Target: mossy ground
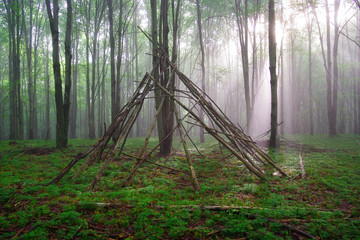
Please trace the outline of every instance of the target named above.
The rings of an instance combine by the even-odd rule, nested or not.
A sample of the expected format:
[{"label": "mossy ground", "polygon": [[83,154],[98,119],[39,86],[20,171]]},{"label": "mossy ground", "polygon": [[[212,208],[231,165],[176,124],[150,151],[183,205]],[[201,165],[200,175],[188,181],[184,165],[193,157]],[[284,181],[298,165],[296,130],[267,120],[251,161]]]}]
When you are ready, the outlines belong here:
[{"label": "mossy ground", "polygon": [[[204,152],[204,159],[192,148],[192,160],[202,188],[202,194],[193,191],[189,175],[184,173],[158,167],[150,163],[145,163],[134,178],[131,186],[120,189],[121,179],[127,174],[133,163],[130,157],[116,157],[104,173],[95,191],[91,192],[86,190],[103,163],[97,162],[78,177],[72,178],[81,165],[81,161],[56,185],[43,186],[57,175],[66,164],[80,152],[84,152],[94,142],[82,139],[71,140],[68,148],[60,150],[54,148],[55,143],[51,141],[34,141],[0,142],[0,239],[29,239],[304,239],[304,237],[282,226],[282,224],[289,224],[320,239],[360,239],[360,137],[346,135],[333,138],[322,136],[289,136],[278,151],[271,153],[274,160],[290,175],[290,179],[277,177],[271,168],[265,167],[268,182],[260,181],[246,170],[242,164],[211,140],[197,146]],[[176,169],[187,171],[187,163],[179,145],[175,143],[176,151],[169,157],[152,156],[151,161]],[[244,206],[247,208],[221,211],[214,211],[175,205],[194,205]],[[125,148],[127,153],[134,154],[142,146],[143,138],[130,138]],[[299,151],[303,159],[307,177],[301,180],[299,166]],[[112,205],[99,206],[93,203],[108,203]],[[157,142],[154,138],[149,144],[154,147]]]}]

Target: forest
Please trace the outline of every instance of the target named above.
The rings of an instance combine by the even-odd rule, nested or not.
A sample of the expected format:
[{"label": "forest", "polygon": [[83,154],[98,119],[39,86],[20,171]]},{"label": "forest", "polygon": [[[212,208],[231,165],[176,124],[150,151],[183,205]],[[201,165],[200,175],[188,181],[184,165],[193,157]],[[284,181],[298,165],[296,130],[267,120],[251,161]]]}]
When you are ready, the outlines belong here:
[{"label": "forest", "polygon": [[40,0],[1,0],[0,5],[0,162],[0,238],[7,239],[355,239],[360,238],[360,63],[360,0]]}]

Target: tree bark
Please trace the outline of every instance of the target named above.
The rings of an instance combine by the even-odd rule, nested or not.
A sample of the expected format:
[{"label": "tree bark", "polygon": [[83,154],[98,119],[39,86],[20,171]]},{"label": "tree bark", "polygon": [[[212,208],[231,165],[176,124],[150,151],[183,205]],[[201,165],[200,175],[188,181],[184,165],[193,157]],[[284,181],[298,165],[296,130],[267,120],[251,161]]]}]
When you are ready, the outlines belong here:
[{"label": "tree bark", "polygon": [[27,23],[25,23],[25,8],[24,1],[22,0],[22,14],[25,37],[26,47],[26,53],[28,72],[28,93],[29,107],[28,130],[28,138],[30,139],[34,139],[36,134],[37,133],[33,131],[36,130],[36,129],[34,125],[36,116],[35,111],[35,106],[36,102],[34,101],[35,95],[34,96],[33,71],[33,58],[32,54],[33,38],[33,0],[29,0],[29,14],[28,12],[29,18],[29,28],[27,28]]},{"label": "tree bark", "polygon": [[269,57],[270,71],[271,97],[271,120],[270,141],[269,146],[274,148],[278,147],[277,126],[277,87],[276,64],[276,42],[275,21],[275,17],[274,0],[269,0]]},{"label": "tree bark", "polygon": [[[201,58],[201,63],[200,61],[201,69],[201,88],[205,93],[205,75],[206,71],[205,66],[205,55],[203,39],[202,34],[202,24],[201,13],[200,0],[196,0],[197,13],[197,17],[198,33],[200,46]],[[202,128],[200,128],[200,141],[203,142],[205,141],[204,134],[204,129]],[[204,113],[202,109],[200,109],[199,114],[201,120],[204,121]]]},{"label": "tree bark", "polygon": [[90,87],[91,89],[90,82],[90,68],[89,51],[90,45],[89,40],[90,36],[90,26],[91,10],[92,0],[89,0],[85,9],[86,13],[86,28],[85,26],[86,34],[85,32],[86,38],[86,105],[87,129],[87,136],[90,137],[91,121],[91,102],[90,97],[91,99]]},{"label": "tree bark", "polygon": [[[357,81],[357,117],[358,115],[357,120],[358,125],[356,133],[360,135],[360,81]],[[357,18],[357,28],[360,29],[360,17],[358,13]],[[358,47],[357,52],[358,62],[360,62],[360,50]],[[358,64],[357,69],[357,76],[360,76],[360,64]],[[360,31],[359,30],[357,35],[359,40],[360,38]]]},{"label": "tree bark", "polygon": [[[45,120],[45,140],[49,140],[51,138],[50,119],[50,86],[49,67],[49,47],[47,43],[46,45],[46,52],[45,57],[46,55],[45,66],[45,86],[46,92],[45,97],[46,101]],[[46,35],[48,35],[48,27],[46,27]]]},{"label": "tree bark", "polygon": [[71,0],[67,0],[67,18],[66,22],[65,45],[65,86],[64,101],[62,94],[62,84],[60,64],[59,39],[58,17],[59,13],[59,7],[58,0],[53,0],[53,9],[51,9],[50,0],[45,0],[46,4],[52,37],[53,55],[53,67],[55,83],[55,92],[56,114],[56,147],[63,148],[67,146],[68,138],[69,109],[70,105],[71,76],[71,40],[72,18],[72,5]]},{"label": "tree bark", "polygon": [[[98,48],[97,50],[98,35],[103,15],[104,10],[106,5],[103,1],[96,0],[95,3],[94,28],[94,32],[92,38],[92,62],[91,85],[91,97],[89,109],[89,138],[94,140],[95,136],[95,106],[96,98],[95,100],[96,92],[96,70],[97,64],[96,58],[98,54],[97,55]],[[90,22],[91,15],[90,13],[91,11],[91,4],[89,7],[90,9],[88,18]]]},{"label": "tree bark", "polygon": [[327,51],[327,66],[326,71],[327,91],[327,110],[328,124],[329,136],[331,137],[336,135],[336,126],[334,122],[333,115],[333,109],[332,88],[332,79],[331,72],[332,68],[331,61],[331,52],[330,31],[330,15],[329,10],[328,1],[326,0],[326,30]]},{"label": "tree bark", "polygon": [[115,59],[115,48],[114,33],[113,28],[114,30],[113,17],[113,5],[112,0],[107,0],[108,8],[109,27],[110,55],[110,68],[111,74],[110,72],[111,84],[111,120],[114,121],[117,113],[116,104],[116,88]]},{"label": "tree bark", "polygon": [[[168,36],[169,32],[168,19],[168,0],[161,0],[159,23],[157,16],[157,0],[151,0],[151,26],[153,54],[153,76],[156,81],[159,81],[162,86],[166,86],[169,81],[172,81],[166,63],[163,62],[159,64],[157,56],[159,54],[158,49],[162,54],[169,55],[169,51]],[[169,96],[165,96],[165,100],[159,115],[157,123],[160,146],[160,154],[165,155],[170,155],[172,144],[172,132],[174,121],[174,112],[172,100]],[[155,106],[158,110],[163,97],[162,92],[157,85],[155,88]],[[174,83],[169,83],[169,90],[173,92]],[[159,80],[159,71],[163,72],[161,77]]]},{"label": "tree bark", "polygon": [[331,117],[331,121],[332,125],[330,127],[330,136],[336,136],[337,134],[337,118],[338,86],[338,45],[340,32],[339,34],[338,12],[340,3],[340,0],[335,0],[334,3],[334,36],[333,53],[332,57],[333,59],[333,78],[332,91],[331,89],[332,95]]},{"label": "tree bark", "polygon": [[[285,131],[285,120],[284,122],[285,116],[285,83],[284,64],[284,36],[282,36],[280,50],[280,72],[279,76],[280,92],[280,120],[278,120],[282,123],[280,126],[280,134],[283,135],[284,135]],[[281,1],[281,23],[284,27],[284,12],[283,1]]]},{"label": "tree bark", "polygon": [[17,0],[3,0],[5,7],[9,33],[9,91],[10,105],[9,138],[10,140],[23,139],[23,117],[21,97],[20,90],[20,56],[20,28],[21,30],[20,22],[19,1]]},{"label": "tree bark", "polygon": [[253,103],[251,102],[250,91],[250,80],[249,67],[248,44],[248,1],[244,0],[244,6],[241,6],[241,0],[234,0],[235,5],[236,23],[238,28],[239,34],[239,39],[241,50],[241,56],[243,72],[244,84],[245,95],[246,113],[246,121],[247,133],[249,133],[250,129],[253,107]]},{"label": "tree bark", "polygon": [[75,35],[74,40],[76,41],[74,49],[75,57],[73,61],[73,67],[74,65],[73,72],[73,79],[72,83],[71,100],[70,111],[69,126],[70,130],[69,133],[69,137],[73,139],[77,137],[77,114],[78,110],[77,95],[77,88],[78,68],[78,63],[79,55],[78,57],[79,39],[79,32],[77,29]]},{"label": "tree bark", "polygon": [[312,37],[312,27],[313,19],[307,13],[306,17],[307,21],[308,41],[308,76],[309,80],[308,85],[309,103],[308,101],[309,107],[309,113],[310,131],[310,135],[313,135],[314,133],[314,129],[313,110],[313,103],[312,84]]}]

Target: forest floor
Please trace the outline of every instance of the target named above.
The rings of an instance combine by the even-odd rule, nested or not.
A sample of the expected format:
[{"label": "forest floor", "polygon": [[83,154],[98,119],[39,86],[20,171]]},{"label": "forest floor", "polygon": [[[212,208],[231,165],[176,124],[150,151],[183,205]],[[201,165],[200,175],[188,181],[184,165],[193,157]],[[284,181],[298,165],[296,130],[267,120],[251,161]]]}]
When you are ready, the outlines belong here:
[{"label": "forest floor", "polygon": [[[95,142],[83,139],[71,140],[68,148],[62,150],[54,149],[55,141],[0,141],[0,239],[306,239],[312,236],[318,239],[360,239],[360,136],[343,135],[331,139],[324,136],[288,136],[279,150],[270,154],[277,164],[289,174],[291,178],[283,178],[276,174],[272,168],[265,167],[268,182],[261,181],[249,173],[239,161],[212,140],[198,146],[205,156],[203,157],[192,148],[192,159],[203,193],[194,192],[189,175],[181,171],[188,172],[185,156],[178,144],[174,143],[175,150],[169,158],[154,156],[149,160],[168,167],[163,168],[148,162],[142,165],[129,187],[120,188],[121,179],[127,175],[133,163],[130,157],[116,157],[105,171],[95,191],[86,191],[103,163],[96,162],[78,177],[72,178],[81,165],[81,161],[57,184],[45,186],[80,152],[85,151]],[[125,153],[134,155],[143,143],[143,138],[130,138],[125,148]],[[299,164],[300,156],[303,161],[306,177],[302,179]],[[156,145],[157,139],[152,139],[150,143],[152,147]]]}]

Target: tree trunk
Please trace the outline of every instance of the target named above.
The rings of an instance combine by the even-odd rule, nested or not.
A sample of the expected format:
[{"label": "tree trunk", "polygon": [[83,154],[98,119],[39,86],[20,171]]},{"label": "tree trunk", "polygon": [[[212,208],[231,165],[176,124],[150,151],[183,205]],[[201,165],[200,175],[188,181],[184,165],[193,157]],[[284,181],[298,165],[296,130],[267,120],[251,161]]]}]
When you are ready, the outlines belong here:
[{"label": "tree trunk", "polygon": [[[98,49],[97,48],[98,34],[105,7],[105,3],[104,5],[102,1],[95,1],[95,6],[94,27],[94,33],[92,37],[93,40],[92,45],[92,66],[91,87],[91,97],[89,109],[89,138],[94,140],[95,136],[95,104],[96,100],[95,98],[96,92],[95,94],[96,88],[96,69],[97,65],[96,62],[97,53]],[[90,3],[88,20],[89,18],[89,22],[91,17],[90,11],[91,13],[91,3]]]},{"label": "tree trunk", "polygon": [[[4,140],[5,138],[4,123],[5,122],[4,115],[4,110],[5,108],[3,103],[2,105],[4,98],[4,79],[2,75],[3,71],[3,66],[1,63],[0,68],[0,83],[1,81],[0,88],[0,140]],[[1,44],[0,47],[2,47]]]},{"label": "tree trunk", "polygon": [[80,31],[76,30],[76,34],[74,40],[76,41],[74,50],[75,54],[75,57],[73,63],[74,68],[73,71],[73,80],[72,84],[70,112],[69,126],[70,130],[69,132],[70,136],[69,137],[73,139],[77,137],[77,114],[78,110],[77,95],[77,88],[78,68],[78,57],[79,37],[79,32]]},{"label": "tree trunk", "polygon": [[[358,114],[357,120],[358,118],[357,122],[358,124],[357,131],[356,133],[360,135],[360,81],[357,81],[357,116]],[[360,29],[360,17],[358,13],[357,18],[357,28]],[[358,63],[360,62],[360,50],[358,47],[357,51]],[[358,64],[357,69],[358,73],[357,76],[360,76],[360,64]],[[360,39],[360,31],[358,31],[358,39]]]},{"label": "tree trunk", "polygon": [[65,45],[65,86],[64,101],[62,94],[62,85],[60,64],[59,41],[59,34],[58,21],[59,7],[58,0],[54,0],[53,5],[53,11],[50,5],[50,0],[46,0],[46,4],[52,37],[53,55],[53,67],[55,82],[55,92],[56,114],[56,145],[59,149],[67,146],[68,138],[68,130],[69,114],[70,100],[71,78],[71,39],[72,17],[72,5],[71,0],[67,0],[67,18],[66,22]]},{"label": "tree trunk", "polygon": [[277,87],[276,64],[276,40],[275,23],[275,19],[274,0],[269,0],[269,57],[270,71],[271,97],[271,123],[270,140],[269,147],[274,147],[274,148],[278,147],[277,130]]},{"label": "tree trunk", "polygon": [[108,6],[109,29],[110,53],[110,62],[111,74],[110,72],[111,80],[111,121],[114,121],[117,113],[116,104],[116,88],[115,59],[115,45],[113,29],[114,29],[113,18],[113,5],[112,0],[107,0]]},{"label": "tree trunk", "polygon": [[[159,23],[159,27],[158,28],[157,11],[157,5],[156,0],[151,0],[151,24],[153,59],[153,77],[160,82],[163,87],[169,85],[169,91],[173,93],[174,84],[173,79],[170,75],[167,63],[163,62],[160,63],[157,57],[158,53],[158,49],[167,56],[169,56],[169,42],[168,38],[169,30],[168,20],[169,0],[161,0]],[[166,98],[162,107],[157,121],[158,133],[160,145],[160,154],[167,155],[171,152],[174,121],[174,112],[172,100],[169,96],[165,96]],[[155,86],[155,107],[158,109],[162,100],[162,90],[157,86]],[[173,21],[173,29],[177,29],[177,22]],[[159,71],[162,73],[159,80]],[[177,51],[176,46],[174,51]]]},{"label": "tree trunk", "polygon": [[105,133],[106,129],[106,118],[105,114],[106,114],[105,108],[106,110],[105,99],[105,79],[107,67],[107,59],[106,54],[107,46],[107,42],[108,41],[104,40],[103,51],[103,61],[102,72],[103,70],[101,85],[101,91],[99,95],[101,96],[99,112],[100,117],[99,118],[99,135],[101,136]]},{"label": "tree trunk", "polygon": [[247,133],[249,134],[251,122],[252,114],[252,110],[253,108],[250,96],[250,79],[249,68],[248,45],[248,1],[246,0],[244,2],[244,6],[241,6],[241,0],[235,0],[235,4],[236,22],[238,28],[239,34],[239,39],[241,50],[241,55],[243,72],[244,84],[245,95],[246,111],[246,119]]},{"label": "tree trunk", "polygon": [[34,125],[36,114],[34,117],[34,112],[35,104],[34,99],[35,95],[34,95],[33,72],[33,67],[32,63],[33,55],[32,57],[33,35],[33,1],[31,0],[29,2],[29,28],[27,28],[27,24],[25,21],[25,15],[24,11],[25,11],[24,1],[22,0],[22,14],[26,46],[26,52],[28,72],[28,93],[29,107],[28,130],[28,138],[30,139],[34,139],[35,137],[34,129]]},{"label": "tree trunk", "polygon": [[[296,30],[297,29],[293,29],[290,34],[290,66],[289,73],[291,97],[291,134],[295,134],[299,133],[300,129],[299,128],[299,116],[300,118],[299,109],[299,92],[298,94],[299,88],[298,77],[296,73],[297,69],[296,52],[296,45],[295,47],[297,35]],[[291,18],[290,23],[292,25],[294,20],[295,19]]]},{"label": "tree trunk", "polygon": [[21,15],[18,8],[19,2],[9,0],[4,2],[5,7],[9,33],[9,88],[10,108],[9,135],[9,139],[14,140],[23,138],[23,120],[22,105],[20,91],[20,27],[20,17]]},{"label": "tree trunk", "polygon": [[[45,140],[49,140],[51,138],[50,119],[50,86],[49,67],[49,47],[47,43],[46,45],[46,52],[45,57],[46,55],[45,66],[45,86],[46,92],[45,96],[46,100],[45,121]],[[48,27],[46,27],[46,37],[48,34]]]},{"label": "tree trunk", "polygon": [[70,105],[71,83],[71,62],[72,56],[71,49],[71,45],[72,23],[72,0],[66,0],[67,6],[67,17],[66,21],[65,42],[65,88],[63,109],[64,115],[64,122],[62,132],[62,134],[66,140],[62,146],[67,146],[68,136],[69,114],[70,109]]},{"label": "tree trunk", "polygon": [[89,51],[90,45],[89,41],[90,35],[90,28],[91,8],[92,2],[93,1],[89,0],[87,4],[86,15],[86,34],[85,32],[86,38],[86,104],[87,128],[87,136],[90,137],[91,125],[92,125],[91,120],[91,103],[90,96],[91,98],[90,91],[90,68]]},{"label": "tree trunk", "polygon": [[[284,112],[285,114],[285,93],[284,95],[285,89],[285,83],[284,64],[284,36],[282,36],[280,50],[280,74],[279,78],[280,90],[280,119],[279,121],[281,122],[280,129],[280,134],[283,135],[284,135],[285,131],[285,120],[284,122],[285,117]],[[284,27],[284,14],[283,1],[281,1],[281,23]]]},{"label": "tree trunk", "polygon": [[[160,153],[164,155],[169,155],[171,151],[172,143],[172,131],[174,124],[174,116],[173,101],[168,95],[164,98],[166,98],[162,108],[162,111],[160,117],[162,116],[162,121],[163,125],[162,126],[164,134],[164,138],[161,140],[165,139],[160,146]],[[168,37],[169,33],[168,17],[169,1],[167,0],[161,0],[160,15],[160,27],[159,31],[161,39],[160,40],[160,46],[166,55],[169,56],[169,41]],[[161,82],[162,86],[166,86],[169,80],[171,81],[170,75],[168,70],[166,64],[162,63],[160,65],[160,70],[163,74],[161,78]],[[174,90],[170,88],[174,86],[174,84],[170,82],[169,86],[171,93]]]},{"label": "tree trunk", "polygon": [[308,40],[308,75],[309,80],[308,84],[309,102],[309,113],[310,131],[310,135],[312,135],[314,134],[314,130],[313,111],[313,105],[312,86],[312,24],[313,22],[309,15],[307,15],[307,20]]},{"label": "tree trunk", "polygon": [[331,116],[331,121],[332,125],[330,127],[330,136],[335,136],[337,133],[337,126],[336,128],[337,120],[337,113],[338,91],[338,45],[340,32],[339,34],[338,12],[340,3],[340,0],[335,0],[334,3],[334,33],[333,58],[333,78],[332,91],[331,89],[332,95]]},{"label": "tree trunk", "polygon": [[330,31],[330,17],[329,10],[328,1],[326,0],[326,29],[327,49],[327,67],[326,71],[327,91],[327,112],[328,122],[329,136],[335,136],[336,134],[336,126],[334,122],[332,110],[333,108],[332,93],[332,83],[331,68],[332,70],[331,61],[331,52]]},{"label": "tree trunk", "polygon": [[42,21],[44,16],[41,13],[42,9],[41,8],[42,3],[40,1],[36,10],[35,19],[35,25],[36,27],[34,41],[34,75],[33,73],[34,78],[33,95],[34,95],[33,99],[34,103],[33,108],[34,121],[34,125],[33,126],[35,135],[34,138],[39,138],[38,119],[38,115],[37,94],[37,89],[38,69],[38,58],[39,56],[38,51],[39,43],[43,41],[43,38],[40,38],[40,37],[42,33]]},{"label": "tree trunk", "polygon": [[[201,63],[200,61],[201,69],[201,88],[205,93],[205,72],[206,74],[205,67],[205,55],[203,39],[202,34],[202,25],[201,21],[202,21],[201,17],[201,13],[200,0],[196,0],[197,14],[197,21],[200,46],[201,58]],[[204,129],[202,128],[200,128],[200,141],[203,142],[205,141],[204,134]],[[201,108],[199,114],[201,121],[204,121],[204,113],[202,109]]]},{"label": "tree trunk", "polygon": [[91,88],[91,92],[90,96],[91,96],[89,111],[90,109],[89,120],[89,138],[94,140],[95,136],[95,89],[96,81],[95,83],[96,75],[96,66],[97,46],[97,37],[98,33],[97,24],[98,19],[95,13],[95,30],[93,36],[92,56],[92,65]]}]

